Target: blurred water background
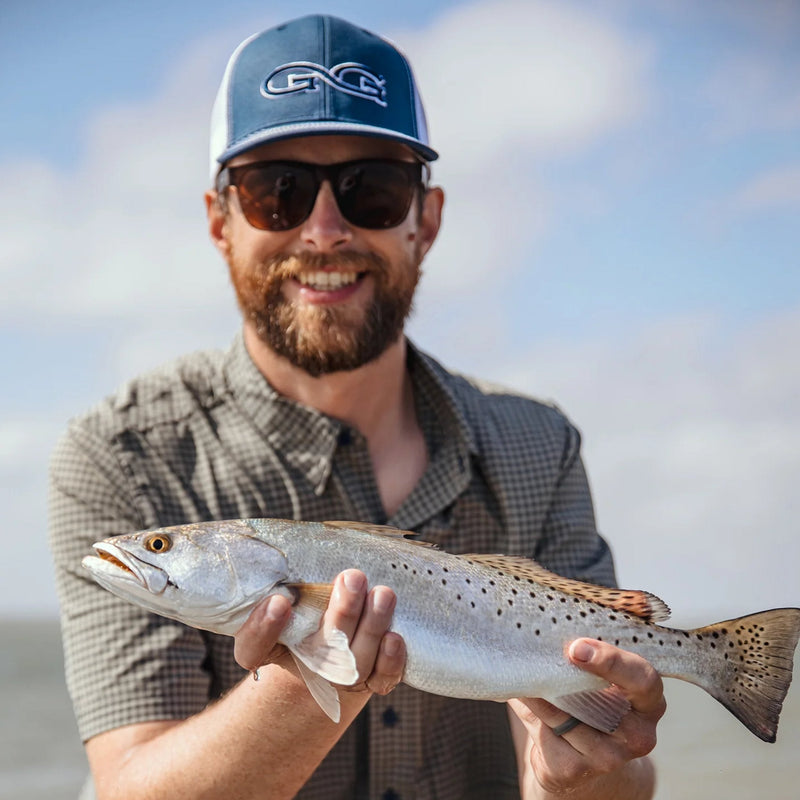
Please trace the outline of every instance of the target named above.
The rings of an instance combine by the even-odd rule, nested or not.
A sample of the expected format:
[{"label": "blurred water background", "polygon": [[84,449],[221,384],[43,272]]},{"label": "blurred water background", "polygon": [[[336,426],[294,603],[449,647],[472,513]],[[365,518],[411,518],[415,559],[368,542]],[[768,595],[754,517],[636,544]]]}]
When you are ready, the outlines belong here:
[{"label": "blurred water background", "polygon": [[[0,656],[0,800],[76,800],[88,769],[64,683],[58,626],[55,621],[27,620],[23,621],[0,621],[0,635],[3,643]],[[740,725],[729,713],[699,689],[674,680],[666,681],[669,710],[660,727],[660,740],[655,755],[659,770],[658,800],[706,800],[717,798],[728,800],[796,800],[800,795],[800,686],[795,669],[796,683],[785,704],[777,744],[771,745],[760,742]]]}]

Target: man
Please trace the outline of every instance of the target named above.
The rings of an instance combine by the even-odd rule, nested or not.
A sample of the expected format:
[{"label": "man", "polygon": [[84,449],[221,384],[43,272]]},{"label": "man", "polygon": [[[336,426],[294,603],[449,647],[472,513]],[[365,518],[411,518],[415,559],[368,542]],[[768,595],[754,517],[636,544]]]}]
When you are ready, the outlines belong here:
[{"label": "man", "polygon": [[[61,598],[68,681],[99,798],[467,798],[545,797],[640,798],[652,795],[653,771],[647,758],[664,705],[659,677],[645,661],[600,642],[578,640],[564,657],[622,687],[633,707],[614,734],[601,734],[540,700],[516,700],[507,705],[440,698],[401,686],[405,644],[389,629],[395,597],[388,587],[370,587],[355,568],[338,576],[327,615],[351,640],[362,680],[342,691],[342,723],[335,725],[321,712],[276,641],[292,610],[281,596],[259,605],[234,640],[196,631],[129,606],[93,584],[78,566],[94,540],[118,533],[190,521],[256,516],[362,520],[412,529],[454,553],[480,550],[534,556],[556,571],[599,582],[614,581],[610,555],[595,526],[575,428],[555,409],[454,377],[402,336],[424,258],[439,232],[444,192],[428,184],[429,163],[438,156],[428,143],[423,110],[409,66],[393,45],[331,16],[310,16],[271,29],[244,42],[231,58],[212,115],[212,189],[206,195],[210,237],[227,263],[245,324],[229,353],[199,353],[135,380],[70,427],[52,459],[51,534]],[[260,668],[258,682],[244,671]]]}]

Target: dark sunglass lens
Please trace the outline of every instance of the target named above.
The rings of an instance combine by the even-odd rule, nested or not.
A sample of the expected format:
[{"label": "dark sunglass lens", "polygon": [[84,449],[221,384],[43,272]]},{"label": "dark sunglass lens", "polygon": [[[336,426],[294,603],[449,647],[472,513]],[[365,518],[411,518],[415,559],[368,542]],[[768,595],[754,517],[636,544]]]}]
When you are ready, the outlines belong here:
[{"label": "dark sunglass lens", "polygon": [[353,224],[363,228],[380,229],[393,227],[401,223],[408,212],[412,200],[415,183],[413,171],[391,162],[361,162],[348,165],[339,173],[336,183],[336,197],[342,214]]},{"label": "dark sunglass lens", "polygon": [[261,164],[242,171],[237,184],[240,203],[244,214],[249,223],[262,230],[279,231],[290,229],[300,224],[310,213],[316,194],[316,183],[312,171],[292,165],[276,162],[269,164]]}]

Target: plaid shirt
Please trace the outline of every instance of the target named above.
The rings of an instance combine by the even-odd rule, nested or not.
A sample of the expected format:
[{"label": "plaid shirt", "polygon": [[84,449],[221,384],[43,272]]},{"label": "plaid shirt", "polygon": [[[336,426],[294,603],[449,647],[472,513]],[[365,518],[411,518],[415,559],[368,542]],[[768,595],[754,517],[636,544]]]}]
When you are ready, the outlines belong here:
[{"label": "plaid shirt", "polygon": [[[410,345],[408,359],[418,416],[428,448],[429,468],[394,516],[385,518],[364,437],[341,422],[276,395],[252,362],[239,335],[228,353],[198,352],[133,381],[72,424],[54,452],[51,466],[50,533],[61,605],[67,680],[83,740],[122,725],[159,719],[182,719],[198,712],[246,675],[233,659],[233,639],[195,630],[132,606],[96,585],[79,565],[95,541],[115,534],[194,521],[254,517],[361,520],[413,530],[450,552],[492,552],[532,556],[558,573],[606,584],[615,582],[610,552],[595,528],[591,499],[579,453],[580,435],[561,413],[548,405],[456,377]],[[359,784],[372,798],[518,798],[515,758],[504,704],[447,699],[400,686],[387,697],[375,696],[297,796],[303,798],[354,798]]]}]

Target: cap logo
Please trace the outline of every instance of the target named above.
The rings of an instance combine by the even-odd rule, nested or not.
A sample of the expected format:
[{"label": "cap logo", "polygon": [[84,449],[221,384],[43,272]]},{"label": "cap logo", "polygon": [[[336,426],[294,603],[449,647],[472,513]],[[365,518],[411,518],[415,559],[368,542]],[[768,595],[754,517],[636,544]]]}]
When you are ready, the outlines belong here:
[{"label": "cap logo", "polygon": [[336,65],[329,69],[313,62],[298,61],[285,64],[274,69],[261,85],[261,93],[266,97],[271,99],[300,92],[316,92],[320,90],[320,82],[324,82],[335,90],[377,103],[381,107],[387,107],[385,79],[373,73],[364,65],[353,62],[347,62]]}]

